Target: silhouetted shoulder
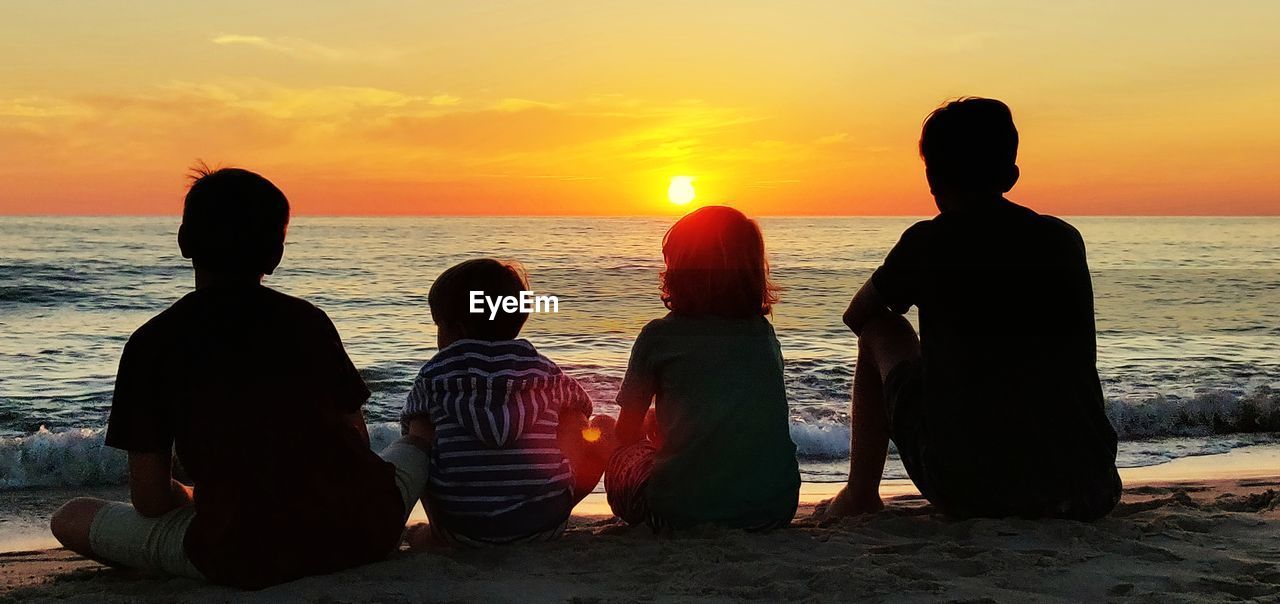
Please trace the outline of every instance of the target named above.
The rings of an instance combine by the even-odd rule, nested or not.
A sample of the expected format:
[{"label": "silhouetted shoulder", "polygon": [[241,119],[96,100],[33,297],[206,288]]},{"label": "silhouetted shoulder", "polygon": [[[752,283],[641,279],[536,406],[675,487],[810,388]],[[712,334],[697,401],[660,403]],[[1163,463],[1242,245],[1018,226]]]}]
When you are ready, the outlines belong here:
[{"label": "silhouetted shoulder", "polygon": [[933,238],[940,229],[946,229],[945,217],[941,214],[931,219],[916,222],[902,233],[897,243],[890,251],[886,258],[886,263],[895,262],[901,262],[908,258],[917,260],[923,252],[926,246],[926,242]]},{"label": "silhouetted shoulder", "polygon": [[1043,214],[1039,215],[1047,230],[1061,238],[1063,241],[1068,242],[1077,247],[1083,252],[1085,248],[1083,237],[1075,227],[1066,221],[1054,216]]},{"label": "silhouetted shoulder", "polygon": [[939,214],[933,218],[916,222],[902,232],[899,240],[912,239],[917,239],[926,237],[936,229],[943,219],[943,215]]},{"label": "silhouetted shoulder", "polygon": [[128,348],[138,348],[166,338],[170,334],[179,328],[190,304],[189,299],[197,292],[190,292],[166,309],[150,319],[134,331],[131,335],[126,346]]},{"label": "silhouetted shoulder", "polygon": [[165,342],[198,326],[209,317],[226,313],[247,312],[268,316],[282,324],[294,324],[337,333],[326,313],[311,303],[299,298],[285,294],[264,286],[231,290],[220,288],[201,289],[189,293],[145,323],[130,336],[129,343],[136,348],[142,345]]},{"label": "silhouetted shoulder", "polygon": [[278,291],[267,287],[260,287],[262,292],[269,303],[277,307],[282,314],[298,317],[304,319],[318,320],[328,324],[332,324],[327,314],[322,309],[307,301]]},{"label": "silhouetted shoulder", "polygon": [[1013,202],[1006,202],[1007,215],[1013,216],[1017,223],[1019,229],[1030,229],[1030,234],[1035,241],[1055,247],[1068,248],[1083,254],[1084,250],[1084,244],[1082,236],[1075,227],[1063,219],[1047,214],[1038,213],[1031,209]]},{"label": "silhouetted shoulder", "polygon": [[659,335],[672,329],[679,321],[679,317],[673,313],[668,313],[660,318],[651,320],[641,329],[639,337],[651,337]]}]

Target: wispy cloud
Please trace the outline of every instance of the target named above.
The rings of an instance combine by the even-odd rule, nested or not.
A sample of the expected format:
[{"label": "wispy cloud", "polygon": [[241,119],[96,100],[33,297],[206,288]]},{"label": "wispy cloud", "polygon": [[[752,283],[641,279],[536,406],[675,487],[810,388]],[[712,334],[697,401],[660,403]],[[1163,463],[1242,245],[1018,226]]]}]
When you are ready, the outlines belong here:
[{"label": "wispy cloud", "polygon": [[183,96],[206,99],[226,106],[249,110],[275,118],[323,120],[382,114],[386,112],[421,105],[427,101],[421,97],[381,88],[345,86],[329,86],[310,88],[291,88],[257,82],[193,83],[177,81],[160,86],[160,90]]},{"label": "wispy cloud", "polygon": [[504,97],[465,99],[444,93],[347,86],[288,87],[254,78],[206,82],[175,81],[129,94],[59,98],[0,98],[0,174],[44,174],[50,165],[83,174],[99,174],[104,166],[130,166],[141,182],[165,176],[157,171],[198,156],[258,168],[280,175],[321,174],[334,187],[308,190],[314,203],[340,198],[356,207],[372,196],[386,195],[392,205],[412,199],[474,199],[511,207],[527,204],[571,208],[594,196],[614,194],[623,202],[644,206],[661,197],[670,173],[694,174],[710,183],[729,182],[746,175],[737,192],[785,189],[789,178],[805,177],[804,164],[820,156],[813,131],[791,132],[776,128],[761,114],[738,107],[698,101],[655,102],[636,97],[594,96],[549,99]]},{"label": "wispy cloud", "polygon": [[597,176],[569,175],[535,174],[527,175],[500,173],[481,173],[474,176],[489,179],[519,179],[542,180],[549,180],[569,182],[594,181],[603,180],[603,177]]},{"label": "wispy cloud", "polygon": [[246,46],[308,60],[343,61],[386,61],[396,59],[402,53],[384,49],[351,49],[328,46],[300,38],[284,37],[267,37],[255,35],[229,34],[222,34],[213,37],[210,42],[222,46]]},{"label": "wispy cloud", "polygon": [[506,98],[498,102],[494,107],[500,111],[517,112],[535,108],[548,109],[553,109],[558,108],[556,104],[520,98]]},{"label": "wispy cloud", "polygon": [[802,182],[800,179],[779,179],[775,180],[766,180],[758,181],[748,186],[755,188],[772,189],[783,185],[794,184]]},{"label": "wispy cloud", "polygon": [[843,143],[849,140],[849,134],[842,132],[839,133],[823,136],[816,139],[813,143],[820,145],[827,145]]},{"label": "wispy cloud", "polygon": [[35,96],[0,100],[0,117],[27,118],[76,116],[85,114],[87,110],[81,104],[61,99]]},{"label": "wispy cloud", "polygon": [[446,94],[438,94],[429,99],[429,104],[436,106],[455,106],[461,104],[462,100],[460,97]]}]

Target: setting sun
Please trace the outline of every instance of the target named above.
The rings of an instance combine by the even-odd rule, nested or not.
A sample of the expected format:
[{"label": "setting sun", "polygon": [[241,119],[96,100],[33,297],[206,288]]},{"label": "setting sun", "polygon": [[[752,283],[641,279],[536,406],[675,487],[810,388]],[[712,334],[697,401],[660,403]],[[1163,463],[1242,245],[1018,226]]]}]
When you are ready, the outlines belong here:
[{"label": "setting sun", "polygon": [[674,204],[681,205],[685,205],[691,202],[695,199],[696,195],[693,183],[693,177],[687,176],[673,176],[668,189],[668,198]]}]

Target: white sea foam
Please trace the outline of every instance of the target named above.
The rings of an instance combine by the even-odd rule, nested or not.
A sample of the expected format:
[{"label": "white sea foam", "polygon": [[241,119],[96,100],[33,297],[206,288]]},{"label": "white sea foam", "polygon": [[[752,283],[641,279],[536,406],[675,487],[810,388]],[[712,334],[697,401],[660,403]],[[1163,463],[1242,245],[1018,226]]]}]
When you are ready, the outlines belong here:
[{"label": "white sea foam", "polygon": [[122,484],[126,477],[126,457],[124,453],[104,446],[105,429],[75,429],[53,432],[42,427],[36,432],[27,436],[0,438],[0,490],[20,488],[107,485]]},{"label": "white sea foam", "polygon": [[1280,432],[1280,393],[1267,386],[1262,386],[1245,393],[1236,390],[1205,390],[1189,396],[1165,395],[1128,396],[1112,400],[1107,407],[1108,417],[1122,439],[1130,440],[1178,436],[1204,436],[1218,434]]},{"label": "white sea foam", "polygon": [[[1121,464],[1131,466],[1149,465],[1187,456],[1227,452],[1231,448],[1270,441],[1262,437],[1247,436],[1280,433],[1280,394],[1265,386],[1247,392],[1207,391],[1189,397],[1167,396],[1119,398],[1108,403],[1108,414],[1122,441]],[[30,435],[0,438],[0,490],[23,488],[122,485],[126,476],[126,461],[124,453],[104,446],[105,430],[87,428],[52,431],[43,428]],[[801,460],[826,461],[844,459],[849,455],[850,429],[846,424],[823,420],[811,421],[801,420],[792,422],[789,430]],[[372,448],[379,451],[400,436],[400,424],[393,422],[375,422],[368,425]]]},{"label": "white sea foam", "polygon": [[832,459],[844,458],[849,455],[851,427],[841,424],[822,422],[824,423],[791,423],[790,428],[790,434],[797,447],[797,455],[803,458]]}]

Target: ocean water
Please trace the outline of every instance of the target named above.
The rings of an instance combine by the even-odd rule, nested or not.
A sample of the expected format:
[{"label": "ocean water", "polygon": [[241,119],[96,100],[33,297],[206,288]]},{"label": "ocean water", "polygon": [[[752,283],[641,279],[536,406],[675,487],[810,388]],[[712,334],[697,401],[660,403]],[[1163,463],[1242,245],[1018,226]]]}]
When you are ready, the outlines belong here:
[{"label": "ocean water", "polygon": [[[532,316],[524,335],[585,385],[601,411],[611,412],[633,338],[644,323],[665,313],[657,292],[661,237],[672,218],[302,218],[291,225],[284,264],[266,283],[317,304],[330,314],[374,394],[366,410],[377,447],[399,433],[394,420],[416,370],[434,353],[434,335],[425,298],[434,276],[455,262],[484,255],[519,260],[527,267],[535,292],[559,297],[560,313]],[[1278,218],[1081,218],[1072,220],[1088,243],[1096,293],[1099,360],[1111,420],[1122,437],[1120,464],[1151,465],[1184,456],[1218,453],[1237,446],[1280,441],[1280,232]],[[192,288],[192,274],[176,250],[177,218],[0,217],[0,497],[35,488],[107,487],[124,482],[124,456],[101,445],[116,364],[130,332]],[[764,218],[762,222],[776,281],[784,288],[774,319],[784,353],[793,432],[806,480],[839,480],[847,471],[849,395],[856,340],[840,323],[840,312],[913,218]],[[901,466],[891,461],[886,474],[902,478]]]}]

